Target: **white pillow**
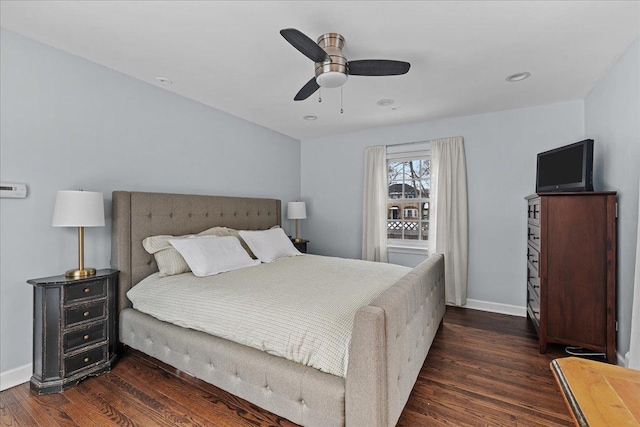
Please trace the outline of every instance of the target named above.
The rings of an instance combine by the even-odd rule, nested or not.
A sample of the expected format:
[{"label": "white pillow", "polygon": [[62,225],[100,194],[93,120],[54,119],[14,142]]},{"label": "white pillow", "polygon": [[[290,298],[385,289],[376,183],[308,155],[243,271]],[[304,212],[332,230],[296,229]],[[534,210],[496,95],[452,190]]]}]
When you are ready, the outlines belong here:
[{"label": "white pillow", "polygon": [[184,239],[170,239],[169,242],[184,258],[194,275],[199,277],[215,275],[219,273],[230,271],[249,266],[258,265],[260,261],[251,259],[247,253],[242,247],[238,239],[232,236],[225,237],[209,236],[194,236]]},{"label": "white pillow", "polygon": [[[159,277],[164,277],[189,272],[190,268],[184,259],[169,243],[169,239],[185,239],[194,235],[175,236],[171,235],[161,235],[157,236],[151,236],[144,239],[142,245],[149,254],[153,254],[159,271]],[[229,236],[230,234],[227,228],[223,227],[214,227],[198,233],[198,236],[204,235]]]},{"label": "white pillow", "polygon": [[259,260],[266,263],[272,262],[279,258],[300,255],[302,255],[294,246],[281,227],[262,231],[248,231],[240,230],[239,234]]}]

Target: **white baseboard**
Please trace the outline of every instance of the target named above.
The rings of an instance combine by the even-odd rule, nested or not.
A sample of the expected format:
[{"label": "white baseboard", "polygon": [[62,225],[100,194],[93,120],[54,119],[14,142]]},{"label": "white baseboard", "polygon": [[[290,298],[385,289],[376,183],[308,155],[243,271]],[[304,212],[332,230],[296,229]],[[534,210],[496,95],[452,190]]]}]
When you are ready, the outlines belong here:
[{"label": "white baseboard", "polygon": [[465,308],[483,311],[492,312],[516,316],[522,317],[526,317],[526,307],[492,302],[471,299],[467,299],[467,303],[463,307]]},{"label": "white baseboard", "polygon": [[617,360],[617,365],[625,367],[628,367],[629,363],[627,357],[619,352],[616,352]]},{"label": "white baseboard", "polygon": [[29,364],[16,368],[0,373],[0,392],[5,390],[24,383],[29,381],[32,374],[32,364]]}]

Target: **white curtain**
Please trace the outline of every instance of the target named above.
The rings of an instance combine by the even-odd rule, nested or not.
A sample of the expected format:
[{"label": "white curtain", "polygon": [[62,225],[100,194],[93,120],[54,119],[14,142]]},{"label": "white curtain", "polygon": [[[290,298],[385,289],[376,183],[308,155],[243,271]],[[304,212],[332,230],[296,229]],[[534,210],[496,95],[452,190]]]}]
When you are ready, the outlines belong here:
[{"label": "white curtain", "polygon": [[468,266],[468,221],[466,168],[465,155],[462,136],[429,141],[431,149],[431,200],[433,207],[431,214],[429,237],[429,253],[444,253],[445,265],[445,297],[446,303],[461,306],[466,304]]},{"label": "white curtain", "polygon": [[[639,222],[638,227],[636,249],[636,253],[635,274],[633,296],[632,309],[631,329],[630,344],[630,349],[627,354],[628,362],[628,367],[638,370],[640,370],[640,195],[639,197],[638,216]],[[640,182],[639,184],[639,192],[640,190]]]},{"label": "white curtain", "polygon": [[364,181],[363,214],[362,260],[387,262],[386,233],[386,202],[387,180],[386,149],[383,145],[365,148],[364,159]]}]

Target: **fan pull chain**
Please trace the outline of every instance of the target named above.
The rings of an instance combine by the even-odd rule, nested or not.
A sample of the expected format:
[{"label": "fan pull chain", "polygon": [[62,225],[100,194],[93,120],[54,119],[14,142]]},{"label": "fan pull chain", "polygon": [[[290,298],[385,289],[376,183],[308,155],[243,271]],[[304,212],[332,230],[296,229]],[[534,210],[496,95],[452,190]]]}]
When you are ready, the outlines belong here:
[{"label": "fan pull chain", "polygon": [[319,97],[318,102],[320,103],[322,102],[321,91],[321,86],[319,89]]},{"label": "fan pull chain", "polygon": [[340,104],[341,108],[340,109],[340,113],[343,114],[343,86],[341,86],[340,89],[341,89],[341,93]]}]

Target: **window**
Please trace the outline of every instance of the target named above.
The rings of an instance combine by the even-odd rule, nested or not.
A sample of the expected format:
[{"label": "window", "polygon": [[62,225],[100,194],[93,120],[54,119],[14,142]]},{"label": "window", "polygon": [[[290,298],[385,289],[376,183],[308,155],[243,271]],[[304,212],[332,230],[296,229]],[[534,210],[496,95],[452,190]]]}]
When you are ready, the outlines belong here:
[{"label": "window", "polygon": [[419,151],[421,152],[388,154],[387,159],[388,181],[387,210],[387,231],[388,247],[394,247],[415,248],[423,250],[427,247],[429,229],[430,189],[430,160],[428,151]]}]

